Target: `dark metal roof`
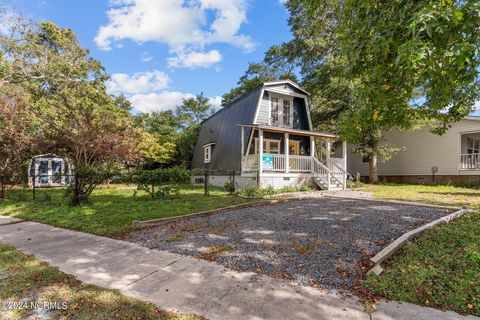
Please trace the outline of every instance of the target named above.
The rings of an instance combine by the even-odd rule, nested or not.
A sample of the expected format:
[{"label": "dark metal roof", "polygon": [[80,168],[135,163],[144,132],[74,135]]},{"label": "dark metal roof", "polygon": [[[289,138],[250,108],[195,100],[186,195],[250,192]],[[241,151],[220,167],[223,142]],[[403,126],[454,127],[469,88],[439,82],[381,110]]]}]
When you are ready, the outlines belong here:
[{"label": "dark metal roof", "polygon": [[[257,106],[262,89],[262,85],[235,101],[230,105],[222,109],[203,122],[195,149],[192,164],[192,168],[203,168],[206,166],[212,170],[241,170],[241,130],[237,123],[253,123]],[[214,143],[212,151],[211,160],[209,164],[204,164],[203,153],[203,146],[210,143]]]}]

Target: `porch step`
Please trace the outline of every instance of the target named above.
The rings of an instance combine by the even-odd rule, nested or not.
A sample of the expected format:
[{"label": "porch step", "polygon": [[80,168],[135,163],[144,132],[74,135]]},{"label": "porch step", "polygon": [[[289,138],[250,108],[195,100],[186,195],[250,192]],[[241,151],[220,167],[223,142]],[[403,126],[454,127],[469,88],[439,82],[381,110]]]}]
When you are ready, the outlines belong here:
[{"label": "porch step", "polygon": [[[312,179],[318,187],[323,190],[329,190],[327,182],[323,179],[319,177],[316,177]],[[332,179],[331,178],[330,186],[330,190],[343,190],[343,185],[337,182],[336,180]]]}]

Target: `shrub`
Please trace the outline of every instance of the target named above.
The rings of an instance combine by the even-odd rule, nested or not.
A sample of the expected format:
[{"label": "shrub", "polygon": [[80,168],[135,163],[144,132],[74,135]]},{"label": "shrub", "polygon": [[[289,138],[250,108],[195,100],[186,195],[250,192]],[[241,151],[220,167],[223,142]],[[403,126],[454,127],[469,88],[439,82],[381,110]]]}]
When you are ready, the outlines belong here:
[{"label": "shrub", "polygon": [[227,179],[224,185],[224,187],[227,191],[232,192],[236,191],[234,189],[234,185],[231,179]]},{"label": "shrub", "polygon": [[179,167],[151,170],[140,170],[135,173],[133,178],[137,185],[137,190],[141,190],[144,191],[150,195],[152,199],[157,198],[166,198],[178,195],[179,191],[177,184],[179,183],[188,181],[190,174],[189,170]]}]

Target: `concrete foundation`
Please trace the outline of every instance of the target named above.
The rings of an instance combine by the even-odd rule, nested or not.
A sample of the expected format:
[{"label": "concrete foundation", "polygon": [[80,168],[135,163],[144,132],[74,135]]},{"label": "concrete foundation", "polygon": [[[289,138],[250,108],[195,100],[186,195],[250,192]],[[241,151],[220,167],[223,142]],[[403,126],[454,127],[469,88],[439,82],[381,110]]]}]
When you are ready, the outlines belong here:
[{"label": "concrete foundation", "polygon": [[[247,189],[254,188],[258,186],[261,188],[267,188],[272,187],[276,189],[292,186],[297,186],[310,183],[312,175],[308,174],[265,174],[260,177],[259,183],[257,183],[258,176],[254,173],[247,175],[239,175],[234,177],[236,189]],[[227,181],[232,180],[232,176],[219,176],[213,175],[209,177],[209,184],[212,186],[220,187],[224,188]],[[199,186],[205,183],[205,176],[193,176],[191,180],[192,184]]]}]

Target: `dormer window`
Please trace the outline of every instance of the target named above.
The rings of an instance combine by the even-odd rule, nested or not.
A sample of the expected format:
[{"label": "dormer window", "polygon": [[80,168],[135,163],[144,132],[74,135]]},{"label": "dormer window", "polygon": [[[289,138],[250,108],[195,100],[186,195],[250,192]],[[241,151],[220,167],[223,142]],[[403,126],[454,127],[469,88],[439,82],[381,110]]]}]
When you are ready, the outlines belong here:
[{"label": "dormer window", "polygon": [[289,100],[283,100],[283,124],[286,126],[291,126],[291,101]]},{"label": "dormer window", "polygon": [[270,123],[272,126],[285,127],[292,127],[293,110],[292,105],[292,97],[281,95],[276,95],[270,94],[271,111],[270,114]]},{"label": "dormer window", "polygon": [[279,105],[278,98],[272,98],[271,100],[272,104],[271,119],[272,125],[278,125],[279,123]]}]

